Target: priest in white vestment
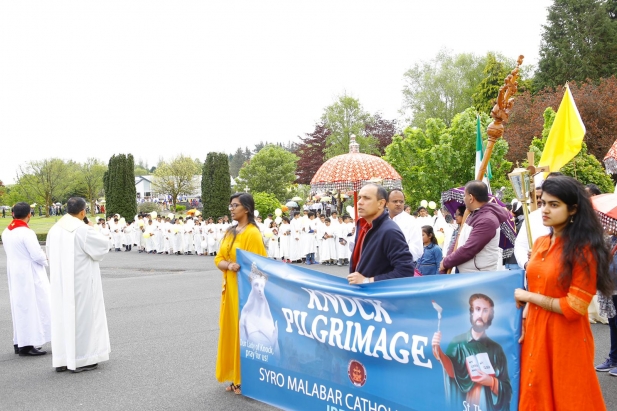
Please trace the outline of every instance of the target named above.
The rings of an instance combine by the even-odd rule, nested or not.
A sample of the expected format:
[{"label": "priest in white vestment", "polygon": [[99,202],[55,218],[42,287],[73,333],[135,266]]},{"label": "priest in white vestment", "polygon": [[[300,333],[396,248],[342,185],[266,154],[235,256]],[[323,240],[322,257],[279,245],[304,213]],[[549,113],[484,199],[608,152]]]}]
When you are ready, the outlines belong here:
[{"label": "priest in white vestment", "polygon": [[25,356],[35,356],[47,354],[46,352],[36,348],[50,341],[51,337],[50,286],[46,271],[47,259],[38,242],[35,233],[28,226],[31,211],[29,203],[19,202],[13,208],[13,215],[14,219],[2,233],[2,239],[7,257],[7,269],[8,285],[13,325],[13,341],[16,355]]},{"label": "priest in white vestment", "polygon": [[85,214],[86,203],[83,198],[73,197],[67,201],[67,213],[49,231],[46,245],[50,268],[51,294],[52,363],[57,371],[71,370],[77,372],[95,369],[99,363],[109,359],[110,344],[103,295],[99,263],[108,252],[108,239],[96,232],[93,227],[82,221]]}]

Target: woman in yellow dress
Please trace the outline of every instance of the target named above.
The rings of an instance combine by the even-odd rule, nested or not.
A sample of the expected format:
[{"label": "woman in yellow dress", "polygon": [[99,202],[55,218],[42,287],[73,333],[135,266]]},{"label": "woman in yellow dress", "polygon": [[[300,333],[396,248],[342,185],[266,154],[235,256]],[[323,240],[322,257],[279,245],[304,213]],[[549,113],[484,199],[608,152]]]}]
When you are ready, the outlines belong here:
[{"label": "woman in yellow dress", "polygon": [[254,214],[255,207],[253,197],[246,193],[237,193],[230,197],[229,209],[232,217],[237,223],[229,228],[221,242],[215,261],[216,266],[223,272],[223,281],[219,323],[220,329],[216,369],[216,377],[219,382],[232,381],[226,390],[241,394],[240,346],[239,335],[239,301],[237,272],[241,269],[236,260],[236,250],[239,249],[261,255],[265,257],[266,253],[261,233],[255,221]]}]

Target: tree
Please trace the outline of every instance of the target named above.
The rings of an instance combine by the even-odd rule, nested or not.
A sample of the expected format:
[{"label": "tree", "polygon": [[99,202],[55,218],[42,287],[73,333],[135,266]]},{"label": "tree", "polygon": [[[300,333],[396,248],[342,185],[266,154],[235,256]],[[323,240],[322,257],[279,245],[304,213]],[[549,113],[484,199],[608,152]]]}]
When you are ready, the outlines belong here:
[{"label": "tree", "polygon": [[7,190],[2,180],[0,180],[0,205],[4,205],[5,195],[7,194]]},{"label": "tree", "polygon": [[176,206],[177,198],[180,195],[192,194],[197,188],[195,179],[195,175],[200,171],[194,160],[187,156],[180,155],[168,163],[164,161],[159,164],[154,174],[153,185],[156,191],[161,194],[171,194],[174,211]]},{"label": "tree", "polygon": [[[504,83],[505,79],[516,66],[516,61],[505,57],[500,54],[489,52],[485,58],[486,63],[483,72],[484,77],[476,87],[472,96],[474,108],[489,115],[494,105],[500,88]],[[528,89],[531,89],[531,80],[525,79],[530,72],[532,67],[523,65],[520,69],[519,78],[517,81],[518,85],[518,90],[517,95]]]},{"label": "tree", "polygon": [[534,80],[536,89],[540,90],[546,87],[556,87],[572,80],[583,81],[590,79],[595,80],[617,74],[617,23],[614,19],[614,5],[601,0],[556,0],[548,9],[547,24],[543,26],[544,30],[542,37],[539,54],[538,70]]},{"label": "tree", "polygon": [[108,168],[103,177],[103,183],[105,194],[105,201],[106,215],[109,216],[116,214],[123,216],[128,221],[133,221],[137,211],[134,165],[134,160],[132,154],[118,154],[111,157],[108,164]]},{"label": "tree", "polygon": [[201,193],[201,198],[203,206],[203,216],[219,217],[229,214],[228,206],[231,193],[231,183],[230,179],[228,158],[226,154],[222,153],[209,152],[202,168]]},{"label": "tree", "polygon": [[264,148],[251,159],[240,171],[239,176],[246,184],[252,192],[261,192],[274,194],[279,201],[284,201],[287,188],[296,180],[296,163],[298,159],[296,155],[278,147],[270,145]]},{"label": "tree", "polygon": [[337,101],[333,104],[325,108],[321,121],[330,132],[327,137],[325,153],[327,159],[349,152],[350,136],[355,134],[357,143],[360,144],[360,152],[372,154],[377,153],[377,144],[375,138],[366,134],[366,126],[374,121],[369,113],[364,111],[358,100],[345,94],[338,97]]},{"label": "tree", "polygon": [[279,200],[274,195],[270,193],[257,192],[252,194],[255,202],[255,207],[259,212],[261,216],[265,218],[268,214],[272,213],[273,214],[276,209],[281,207]]},{"label": "tree", "polygon": [[[602,165],[594,155],[588,154],[587,145],[583,143],[581,150],[572,160],[559,170],[561,172],[578,180],[584,184],[592,183],[597,185],[603,193],[614,192],[614,184],[610,176],[606,174]],[[550,107],[545,110],[544,117],[545,120],[541,138],[534,138],[531,143],[529,150],[532,151],[537,159],[541,158],[550,130],[555,118],[556,112]]]},{"label": "tree", "polygon": [[63,160],[56,158],[52,158],[38,161],[29,161],[24,168],[20,166],[17,178],[20,189],[24,191],[27,197],[37,202],[45,204],[45,215],[49,217],[49,208],[67,192],[71,179],[69,178],[71,171],[70,167]]},{"label": "tree", "polygon": [[[569,86],[586,129],[585,139],[589,152],[599,159],[603,158],[617,138],[617,80],[614,76],[597,82],[588,81],[583,83],[570,82]],[[538,137],[542,135],[544,120],[543,114],[547,106],[557,110],[563,97],[564,90],[544,89],[533,96],[528,90],[517,97],[504,133],[504,138],[508,141],[510,148],[507,156],[510,161],[522,163],[526,158],[527,151],[534,136]]]},{"label": "tree", "polygon": [[149,170],[146,169],[138,165],[135,167],[134,174],[137,176],[144,176],[150,174]]},{"label": "tree", "polygon": [[424,127],[428,118],[441,119],[446,125],[450,125],[454,116],[472,105],[475,88],[484,78],[483,70],[486,65],[486,59],[468,53],[453,55],[448,50],[441,50],[432,61],[418,63],[404,73],[403,102],[403,111],[409,114],[411,126]]},{"label": "tree", "polygon": [[[408,203],[417,208],[422,200],[439,201],[442,192],[455,187],[459,187],[474,179],[476,126],[476,113],[474,108],[470,108],[455,116],[449,128],[441,119],[428,119],[424,130],[414,127],[409,127],[403,132],[403,136],[395,136],[392,143],[387,147],[384,159],[390,163],[402,177],[403,190]],[[512,163],[505,161],[503,157],[507,151],[507,143],[500,139],[496,144],[490,161],[494,165],[492,186],[506,185],[508,172],[511,171]],[[484,131],[491,119],[485,114],[481,114],[482,127]]]},{"label": "tree", "polygon": [[85,194],[84,195],[86,200],[90,202],[90,207],[91,215],[94,216],[96,212],[95,202],[102,193],[103,189],[103,177],[107,169],[107,168],[99,159],[89,158],[84,164],[80,165],[78,175],[80,183],[83,185]]},{"label": "tree", "polygon": [[398,130],[397,120],[388,120],[383,118],[380,113],[376,113],[372,118],[372,122],[365,124],[365,135],[373,137],[376,141],[377,145],[377,154],[381,156],[385,153],[385,149],[392,141],[393,136],[399,134],[399,128]]},{"label": "tree", "polygon": [[313,177],[324,162],[325,158],[325,154],[326,142],[330,132],[322,122],[315,125],[315,130],[311,133],[306,133],[304,137],[300,137],[301,142],[294,154],[298,155],[297,170],[297,183],[302,184],[310,184]]},{"label": "tree", "polygon": [[230,175],[234,178],[238,177],[239,171],[245,163],[245,162],[251,158],[246,156],[244,151],[239,147],[234,154],[230,156],[229,165],[229,171]]}]

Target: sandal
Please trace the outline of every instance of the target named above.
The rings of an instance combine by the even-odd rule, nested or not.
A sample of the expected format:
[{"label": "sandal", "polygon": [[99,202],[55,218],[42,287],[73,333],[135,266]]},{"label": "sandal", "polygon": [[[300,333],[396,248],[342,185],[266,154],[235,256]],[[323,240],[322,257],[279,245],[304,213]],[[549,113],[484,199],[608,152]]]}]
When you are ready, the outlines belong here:
[{"label": "sandal", "polygon": [[224,389],[228,392],[235,392],[236,388],[235,384],[233,383],[232,383]]},{"label": "sandal", "polygon": [[240,384],[235,386],[234,385],[234,390],[233,390],[236,395],[240,395],[242,394],[241,390],[241,386]]}]

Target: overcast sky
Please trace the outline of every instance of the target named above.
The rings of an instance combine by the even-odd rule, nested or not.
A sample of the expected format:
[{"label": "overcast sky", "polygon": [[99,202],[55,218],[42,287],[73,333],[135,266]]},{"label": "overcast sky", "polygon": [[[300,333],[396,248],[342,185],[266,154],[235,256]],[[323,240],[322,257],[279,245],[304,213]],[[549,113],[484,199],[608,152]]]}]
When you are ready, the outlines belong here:
[{"label": "overcast sky", "polygon": [[87,1],[5,1],[0,4],[0,180],[12,184],[18,167],[29,161],[55,157],[83,162],[90,156],[107,161],[114,153],[129,153],[153,166],[159,158],[170,159],[181,153],[204,160],[208,151],[234,152],[239,146],[252,148],[259,141],[279,142],[298,141],[298,137],[312,131],[324,108],[345,92],[359,99],[366,110],[389,119],[398,118],[402,102],[403,73],[419,61],[432,59],[440,49],[481,54],[494,50],[514,59],[524,53],[526,64],[535,64],[549,0],[528,0],[515,3],[500,0],[312,1]]}]

